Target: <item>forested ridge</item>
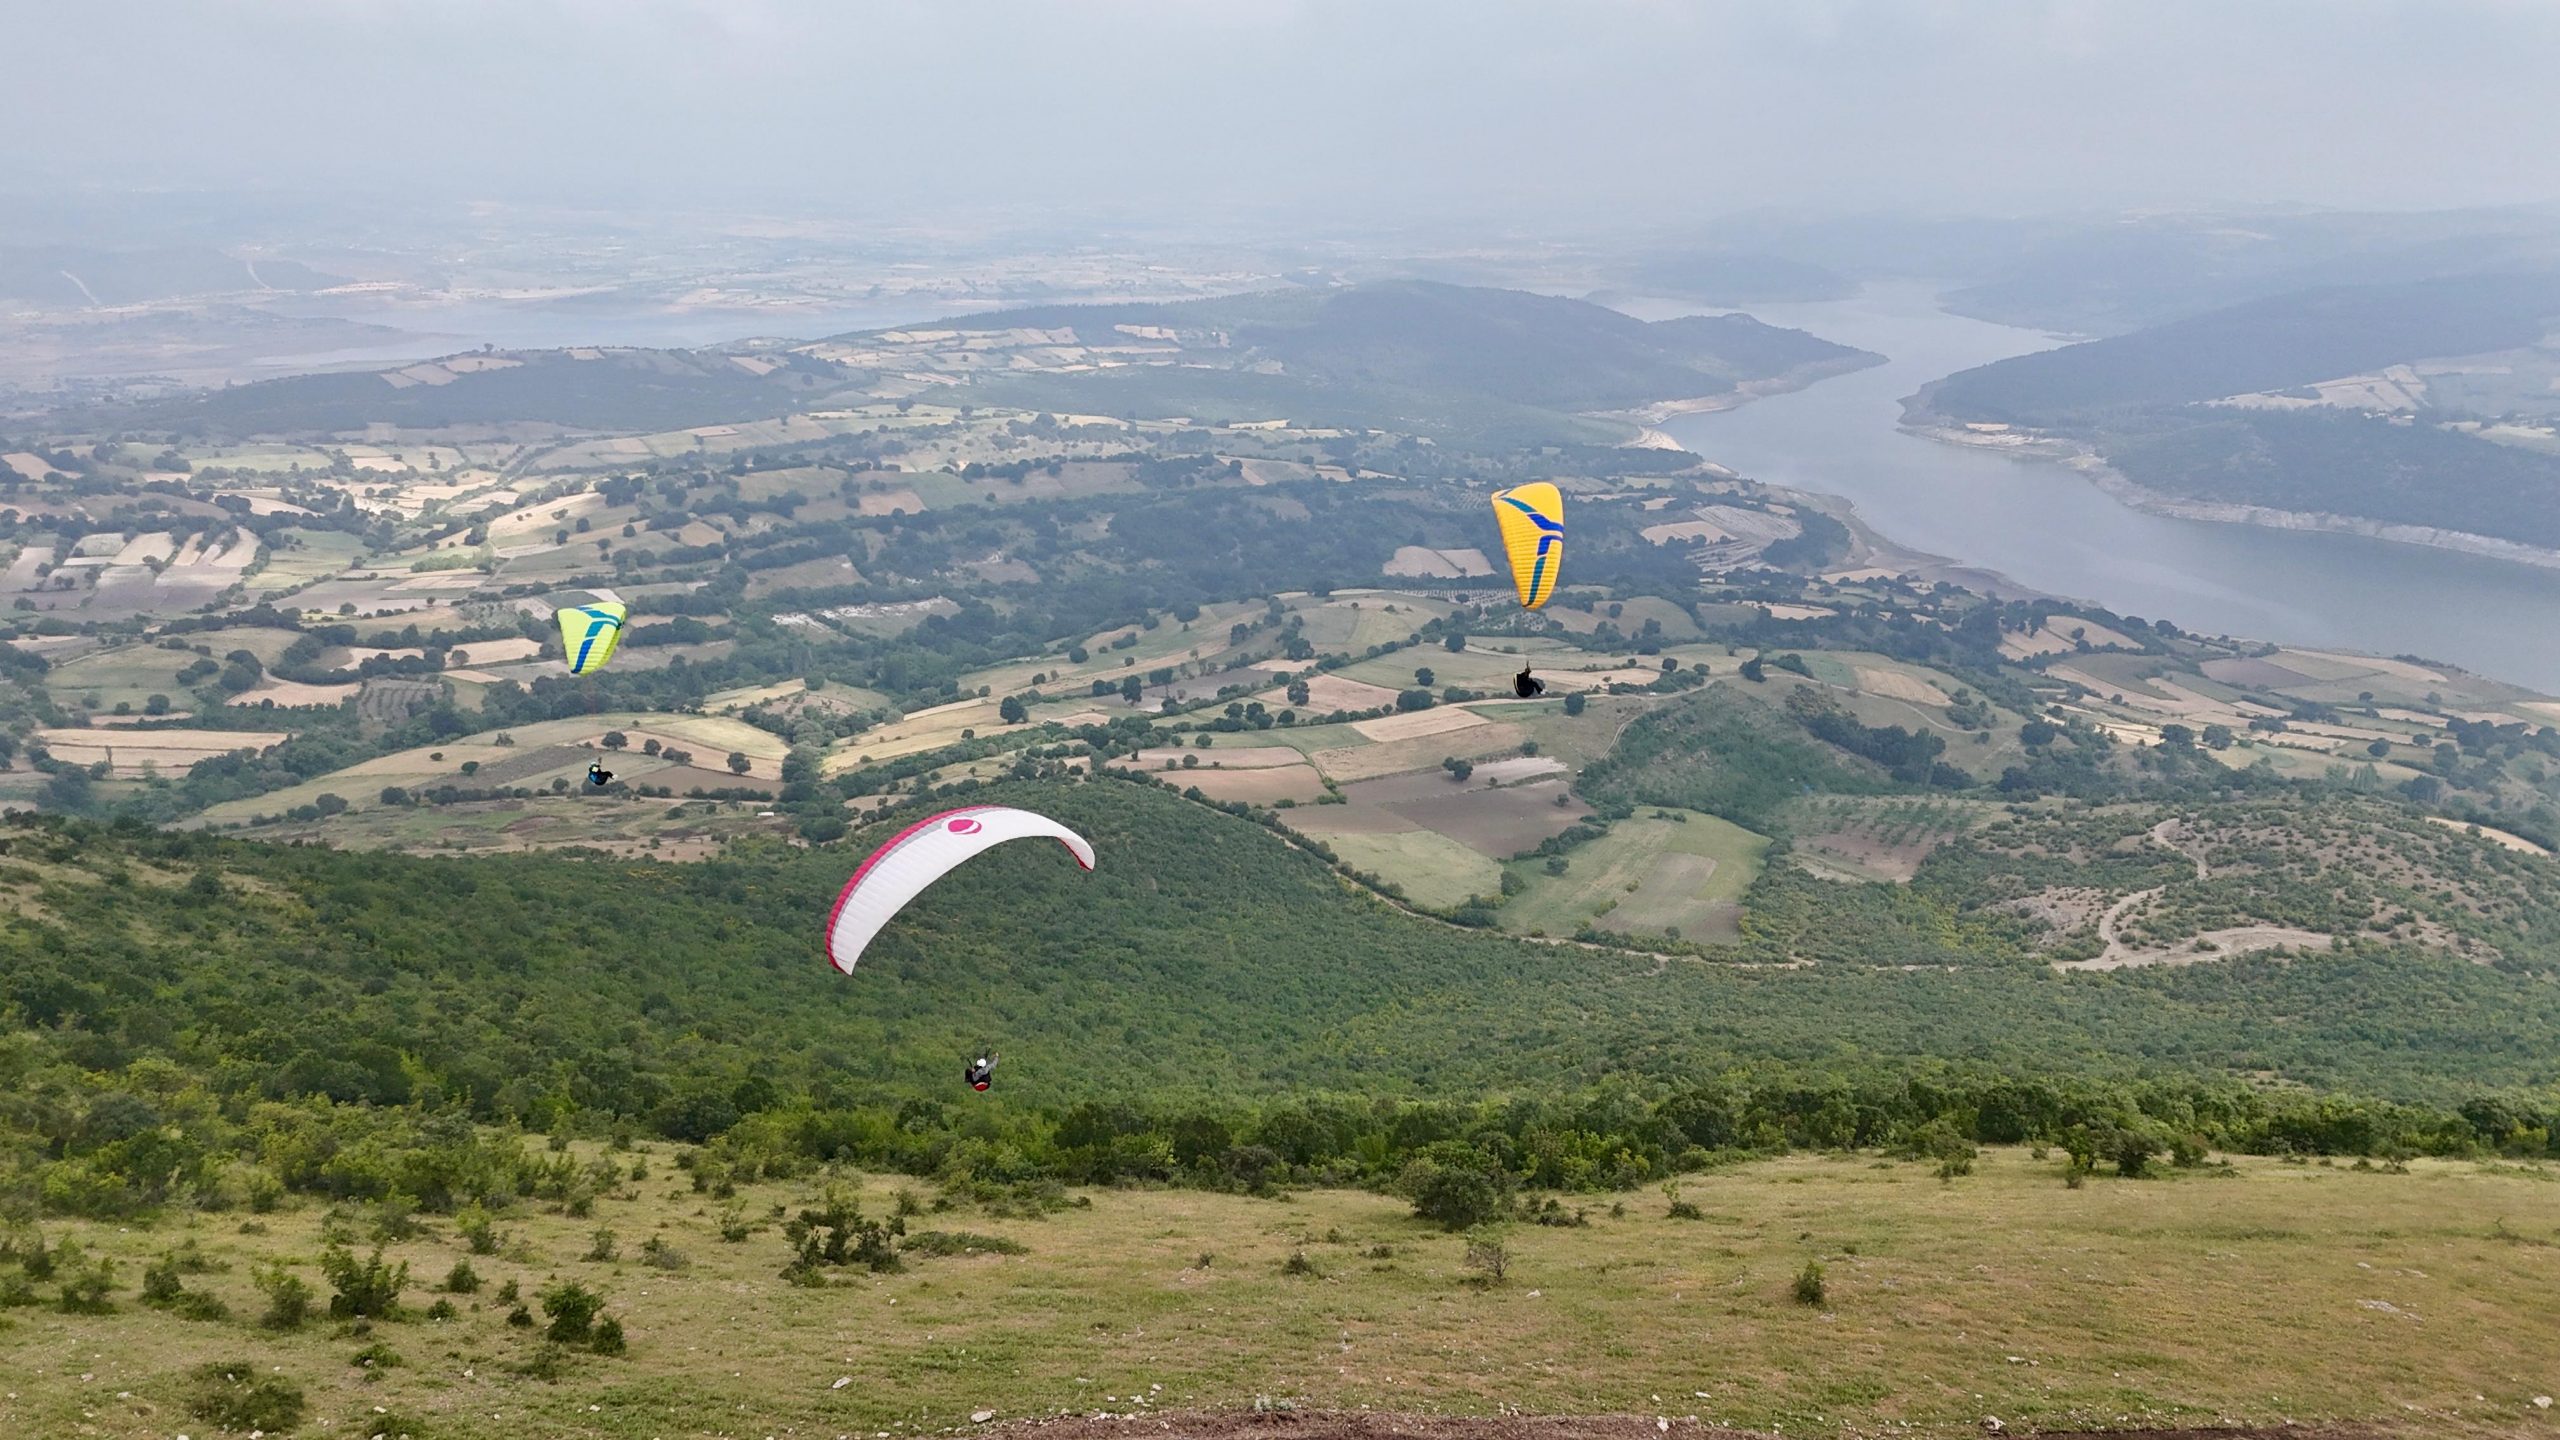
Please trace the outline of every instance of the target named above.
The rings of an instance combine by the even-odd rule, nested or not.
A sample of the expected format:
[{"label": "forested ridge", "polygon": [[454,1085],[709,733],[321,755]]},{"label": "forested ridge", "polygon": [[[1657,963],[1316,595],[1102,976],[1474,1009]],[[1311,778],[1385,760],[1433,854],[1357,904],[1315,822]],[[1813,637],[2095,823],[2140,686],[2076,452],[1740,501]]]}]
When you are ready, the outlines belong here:
[{"label": "forested ridge", "polygon": [[[580,859],[426,860],[47,822],[10,828],[0,874],[12,907],[0,977],[7,1171],[57,1205],[110,1207],[168,1191],[173,1175],[95,1174],[88,1158],[149,1130],[106,1118],[137,1103],[181,1123],[186,1154],[216,1155],[262,1102],[322,1107],[295,1125],[328,1127],[331,1104],[546,1129],[623,1127],[706,1141],[742,1125],[765,1146],[934,1170],[972,1135],[1005,1143],[970,1166],[1015,1178],[1095,1178],[1094,1161],[1060,1159],[1073,1114],[1118,1134],[1228,1136],[1182,1163],[1211,1170],[1268,1116],[1322,1103],[1352,1117],[1270,1161],[1386,1175],[1496,1095],[1538,1114],[1612,1094],[1628,1125],[1705,1086],[1740,1108],[1724,1144],[1877,1144],[1934,1119],[1984,1138],[2050,1137],[2093,1115],[2141,1115],[2144,1093],[2221,1145],[2351,1149],[2546,1145],[2560,995],[2536,978],[2378,944],[2335,957],[2117,976],[2064,976],[1990,952],[1955,970],[1821,963],[1800,970],[1669,961],[1473,934],[1394,913],[1255,826],[1149,786],[1107,782],[989,787],[978,797],[1038,805],[1093,837],[1103,862],[1087,877],[1040,847],[1021,847],[951,877],[913,906],[850,978],[819,959],[817,928],[859,845],[741,847],[724,860],[682,867]],[[1839,945],[1929,943],[1953,956],[1974,941],[1950,908],[1903,887],[1837,887],[1774,871],[1754,908]],[[1658,1132],[1612,1140],[1571,1168],[1571,1183],[1632,1182],[1715,1143]],[[1003,1049],[1005,1092],[991,1112],[943,1108],[964,1049]],[[1996,1120],[1983,1087],[2041,1095],[2032,1123]],[[2377,1100],[2249,1090],[2233,1074],[2257,1072]],[[1416,1104],[1442,1121],[1394,1124]],[[2474,1126],[2459,1106],[2504,1117]]]},{"label": "forested ridge", "polygon": [[2323,287],[2267,298],[2121,335],[2005,359],[1947,377],[1924,390],[1916,410],[1955,421],[2009,424],[2068,435],[2089,444],[2134,482],[2160,494],[2484,535],[2546,547],[2560,542],[2560,460],[2436,422],[2462,413],[2374,414],[2331,408],[2276,410],[2216,405],[2226,397],[2272,392],[2309,398],[2301,388],[2432,359],[2485,355],[2535,344],[2560,308],[2560,281],[2544,270],[2383,285]]},{"label": "forested ridge", "polygon": [[2545,318],[2560,311],[2560,277],[2545,273],[2430,280],[2397,285],[2323,287],[2259,300],[2123,335],[2005,359],[1947,377],[1929,392],[1933,409],[1964,419],[2066,429],[2107,412],[2191,402],[2314,383],[2427,358],[2475,353],[2531,344],[2542,335]]}]

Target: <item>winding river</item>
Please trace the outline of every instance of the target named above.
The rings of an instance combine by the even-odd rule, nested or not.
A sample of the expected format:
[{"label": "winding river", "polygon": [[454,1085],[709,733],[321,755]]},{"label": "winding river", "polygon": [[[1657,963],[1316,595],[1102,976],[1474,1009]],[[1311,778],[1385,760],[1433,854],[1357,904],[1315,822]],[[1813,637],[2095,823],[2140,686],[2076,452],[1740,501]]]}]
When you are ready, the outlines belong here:
[{"label": "winding river", "polygon": [[[1726,411],[1673,418],[1659,427],[1688,449],[1756,480],[1848,498],[1868,525],[1898,544],[2006,575],[2022,585],[2202,631],[2386,654],[2417,654],[2548,693],[2560,693],[2560,571],[2360,537],[2176,519],[2132,510],[2058,462],[1954,446],[1900,431],[1901,398],[1953,371],[2062,343],[2052,336],[1947,314],[1924,286],[1879,286],[1843,302],[1753,308],[1759,318],[1888,356],[1889,363]],[[1623,307],[1652,319],[1694,308],[1652,303]]]}]

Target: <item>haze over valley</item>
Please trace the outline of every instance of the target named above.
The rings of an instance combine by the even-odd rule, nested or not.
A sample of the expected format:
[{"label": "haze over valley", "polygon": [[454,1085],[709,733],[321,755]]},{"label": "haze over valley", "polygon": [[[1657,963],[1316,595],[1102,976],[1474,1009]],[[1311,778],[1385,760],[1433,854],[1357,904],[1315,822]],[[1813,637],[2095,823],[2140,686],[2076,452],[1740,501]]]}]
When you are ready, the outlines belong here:
[{"label": "haze over valley", "polygon": [[860,1435],[1500,1440],[2105,1432],[2546,1435],[2560,1368],[2560,159],[2498,139],[2550,130],[2560,17],[2510,5],[1973,7],[1881,0],[1818,7],[1253,4],[223,4],[162,11],[0,4],[29,61],[0,103],[0,1434],[465,1436]]}]

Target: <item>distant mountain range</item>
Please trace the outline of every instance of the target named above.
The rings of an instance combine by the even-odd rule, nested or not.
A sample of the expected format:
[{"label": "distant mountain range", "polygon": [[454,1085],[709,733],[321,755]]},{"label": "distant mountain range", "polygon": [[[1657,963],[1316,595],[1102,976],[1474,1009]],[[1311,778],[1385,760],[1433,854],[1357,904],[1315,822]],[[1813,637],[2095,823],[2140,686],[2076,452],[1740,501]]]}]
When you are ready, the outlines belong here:
[{"label": "distant mountain range", "polygon": [[391,370],[304,375],[94,412],[94,426],[225,436],[350,431],[381,423],[409,427],[528,424],[592,430],[658,430],[778,416],[842,395],[889,396],[1072,412],[1235,420],[1285,416],[1352,427],[1468,427],[1523,439],[1607,437],[1576,414],[1731,393],[1747,382],[1780,382],[1877,362],[1865,353],[1737,315],[1645,322],[1589,302],[1495,289],[1400,280],[1336,289],[1285,290],[1185,303],[1032,307],[755,351],[606,349],[496,352]]}]

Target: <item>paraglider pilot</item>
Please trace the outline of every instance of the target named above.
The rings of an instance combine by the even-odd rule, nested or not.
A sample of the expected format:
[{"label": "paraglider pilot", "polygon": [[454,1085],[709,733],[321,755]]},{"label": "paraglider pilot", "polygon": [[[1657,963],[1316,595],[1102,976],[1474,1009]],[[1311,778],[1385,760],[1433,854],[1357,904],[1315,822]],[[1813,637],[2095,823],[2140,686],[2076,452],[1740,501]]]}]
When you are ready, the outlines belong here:
[{"label": "paraglider pilot", "polygon": [[613,778],[613,773],[603,769],[600,761],[591,762],[587,778],[592,787],[601,788],[610,783]]},{"label": "paraglider pilot", "polygon": [[1529,667],[1525,666],[1515,677],[1514,687],[1516,696],[1523,699],[1534,698],[1543,694],[1545,690],[1544,683],[1534,678]]},{"label": "paraglider pilot", "polygon": [[975,1091],[984,1092],[990,1089],[993,1068],[999,1056],[990,1051],[969,1064],[964,1071],[964,1079]]}]

